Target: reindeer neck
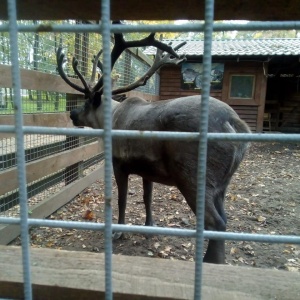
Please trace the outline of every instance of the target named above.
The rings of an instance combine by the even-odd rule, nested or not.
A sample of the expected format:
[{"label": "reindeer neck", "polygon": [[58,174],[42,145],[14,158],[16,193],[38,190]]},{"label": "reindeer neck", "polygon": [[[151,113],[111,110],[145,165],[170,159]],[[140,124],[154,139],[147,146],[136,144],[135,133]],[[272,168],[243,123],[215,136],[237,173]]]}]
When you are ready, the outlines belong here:
[{"label": "reindeer neck", "polygon": [[115,110],[120,104],[120,102],[116,101],[112,99],[112,112],[113,114]]}]

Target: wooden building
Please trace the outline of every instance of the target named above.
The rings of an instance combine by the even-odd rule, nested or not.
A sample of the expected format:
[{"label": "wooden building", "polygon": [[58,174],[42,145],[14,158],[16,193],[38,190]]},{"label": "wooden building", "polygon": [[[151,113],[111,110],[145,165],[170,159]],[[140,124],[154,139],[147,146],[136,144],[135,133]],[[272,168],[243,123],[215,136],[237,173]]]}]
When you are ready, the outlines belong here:
[{"label": "wooden building", "polygon": [[[221,100],[232,106],[237,112],[249,125],[254,132],[269,131],[292,132],[300,132],[300,39],[254,39],[250,40],[225,40],[213,41],[212,48],[211,96]],[[186,55],[187,61],[180,66],[171,66],[163,67],[160,72],[160,99],[167,99],[201,93],[202,62],[203,52],[203,41],[187,41],[186,45],[181,48],[177,53]],[[149,48],[145,53],[155,55],[155,49]],[[175,46],[183,40],[172,40],[172,46]]]}]

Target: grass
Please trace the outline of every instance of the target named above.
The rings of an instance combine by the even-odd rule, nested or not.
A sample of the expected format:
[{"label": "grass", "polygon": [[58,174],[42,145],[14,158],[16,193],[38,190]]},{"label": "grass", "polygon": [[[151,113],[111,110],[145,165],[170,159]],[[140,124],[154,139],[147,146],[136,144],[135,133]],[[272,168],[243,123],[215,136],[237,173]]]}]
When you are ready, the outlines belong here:
[{"label": "grass", "polygon": [[[64,98],[60,98],[59,100],[58,107],[59,108],[55,109],[55,104],[54,100],[42,100],[40,103],[40,109],[38,109],[38,104],[36,100],[29,100],[27,96],[23,97],[22,98],[22,109],[23,113],[48,113],[61,112],[65,112],[66,110],[66,99]],[[9,101],[6,108],[0,108],[0,115],[7,114],[13,114],[14,112],[13,105],[11,101]]]}]

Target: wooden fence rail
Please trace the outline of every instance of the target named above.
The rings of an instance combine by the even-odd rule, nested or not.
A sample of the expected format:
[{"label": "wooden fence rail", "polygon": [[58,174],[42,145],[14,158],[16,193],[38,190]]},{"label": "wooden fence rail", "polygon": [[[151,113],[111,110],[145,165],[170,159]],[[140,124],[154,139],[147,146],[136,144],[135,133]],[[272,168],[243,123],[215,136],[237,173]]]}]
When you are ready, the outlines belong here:
[{"label": "wooden fence rail", "polygon": [[[37,204],[31,205],[30,209],[31,213],[30,217],[45,218],[71,200],[85,188],[94,182],[102,176],[102,167],[95,170],[86,176],[82,176],[82,167],[83,161],[86,161],[99,154],[102,150],[101,146],[98,142],[94,141],[86,143],[84,138],[76,137],[50,137],[43,135],[43,144],[31,144],[30,138],[41,138],[41,135],[30,135],[28,139],[28,144],[25,145],[26,162],[26,173],[28,188],[28,195],[34,195],[45,190],[49,187],[62,181],[66,185],[54,194],[48,196]],[[69,117],[69,110],[80,103],[84,97],[64,82],[60,76],[30,70],[20,69],[22,88],[25,89],[63,93],[67,95],[66,112],[58,113],[40,113],[24,114],[24,126],[73,127],[72,123]],[[16,157],[16,148],[14,134],[10,134],[0,133],[0,141],[3,145],[1,153],[0,190],[0,211],[3,211],[18,204],[18,189]],[[7,244],[21,233],[19,226],[6,225],[0,225],[0,244]],[[0,65],[0,87],[12,88],[11,71],[11,66],[4,65]],[[0,125],[14,125],[14,115],[4,115],[0,116]],[[79,80],[71,78],[74,83],[81,85]]]},{"label": "wooden fence rail", "polygon": [[[83,177],[84,162],[94,160],[100,161],[102,145],[93,139],[88,143],[84,137],[53,137],[48,139],[48,135],[43,135],[43,144],[31,145],[31,137],[38,139],[42,135],[29,135],[28,140],[28,148],[25,144],[26,175],[28,187],[28,198],[35,195],[54,185],[62,182],[65,186],[55,194],[50,195],[37,204],[30,207],[30,217],[45,218],[74,198],[79,193],[98,179],[103,177],[102,165],[87,175]],[[24,89],[62,93],[66,94],[66,112],[24,114],[24,126],[69,127],[73,126],[69,116],[69,111],[83,102],[83,96],[64,82],[60,76],[30,70],[20,69],[22,88]],[[16,149],[14,134],[0,133],[0,142],[3,146],[0,155],[0,214],[18,204],[18,191]],[[0,225],[0,244],[7,244],[19,235],[20,231],[19,226]],[[12,88],[11,74],[11,66],[0,65],[0,87]],[[2,114],[0,118],[0,125],[15,125],[14,115]],[[158,100],[158,96],[146,94],[136,91],[131,91],[126,96],[140,96],[152,101]],[[81,86],[80,80],[70,78],[75,83]],[[133,53],[141,58],[142,53]]]},{"label": "wooden fence rail", "polygon": [[[55,299],[90,299],[105,299],[105,279],[104,254],[46,249],[31,249],[31,257],[33,292],[34,299],[50,300]],[[114,299],[131,300],[153,299],[158,300],[171,300],[193,299],[194,273],[195,264],[193,262],[172,260],[156,258],[132,257],[119,255],[113,255],[113,271],[112,276]],[[203,299],[226,300],[263,300],[278,299],[282,300],[295,299],[300,299],[300,273],[275,270],[223,265],[203,264],[203,283],[202,287]],[[0,246],[0,297],[18,299],[23,298],[23,284],[21,251],[19,247]]]}]

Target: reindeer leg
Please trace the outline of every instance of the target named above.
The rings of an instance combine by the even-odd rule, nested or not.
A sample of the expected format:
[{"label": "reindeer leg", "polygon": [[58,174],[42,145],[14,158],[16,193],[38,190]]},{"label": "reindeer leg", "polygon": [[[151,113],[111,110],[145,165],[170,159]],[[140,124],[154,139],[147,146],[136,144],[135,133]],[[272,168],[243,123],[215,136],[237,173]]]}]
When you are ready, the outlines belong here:
[{"label": "reindeer leg", "polygon": [[[215,190],[211,189],[206,186],[205,219],[205,230],[226,231],[226,217],[223,205],[224,198],[225,192],[223,191],[215,195]],[[208,246],[203,261],[208,263],[223,264],[225,263],[225,240],[209,240]],[[185,181],[181,180],[177,185],[193,212],[196,214],[196,184],[190,185],[191,186],[180,184]]]},{"label": "reindeer leg", "polygon": [[[206,229],[210,230],[221,231],[226,231],[226,224],[227,220],[224,208],[224,204],[225,190],[209,198],[212,201],[208,202],[206,198]],[[224,264],[225,262],[225,240],[209,240],[207,250],[203,259],[203,261],[207,263]]]},{"label": "reindeer leg", "polygon": [[225,241],[223,240],[209,240],[207,250],[203,259],[203,262],[208,263],[220,264],[224,264],[225,262]]},{"label": "reindeer leg", "polygon": [[147,180],[143,178],[143,189],[144,193],[143,194],[143,198],[145,206],[146,214],[146,220],[145,225],[148,226],[152,226],[154,225],[152,217],[152,210],[151,206],[152,202],[152,198],[153,182]]},{"label": "reindeer leg", "polygon": [[[118,203],[119,213],[118,224],[125,224],[125,213],[127,200],[128,182],[128,174],[122,171],[120,167],[117,167],[115,163],[114,166],[114,173],[117,185],[118,193]],[[113,232],[113,239],[117,239],[121,237],[123,233],[119,233],[115,232],[114,234]]]}]

